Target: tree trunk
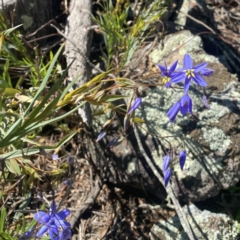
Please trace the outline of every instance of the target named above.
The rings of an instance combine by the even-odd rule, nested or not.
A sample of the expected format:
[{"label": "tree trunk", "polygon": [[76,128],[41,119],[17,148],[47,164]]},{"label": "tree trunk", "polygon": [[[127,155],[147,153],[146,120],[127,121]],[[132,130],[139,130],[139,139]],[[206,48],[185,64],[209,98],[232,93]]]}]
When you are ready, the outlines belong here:
[{"label": "tree trunk", "polygon": [[[70,65],[74,59],[74,61],[69,70],[68,74],[70,81],[78,77],[76,84],[76,87],[78,87],[89,81],[90,74],[90,70],[87,59],[90,53],[90,49],[92,40],[92,31],[88,29],[91,25],[91,0],[72,0],[72,3],[70,7],[70,14],[68,18],[68,31],[66,43],[66,47],[65,52],[67,61],[67,65]],[[91,126],[92,119],[91,116],[91,109],[89,105],[90,104],[86,104],[83,109],[79,109],[79,112],[84,122]]]}]

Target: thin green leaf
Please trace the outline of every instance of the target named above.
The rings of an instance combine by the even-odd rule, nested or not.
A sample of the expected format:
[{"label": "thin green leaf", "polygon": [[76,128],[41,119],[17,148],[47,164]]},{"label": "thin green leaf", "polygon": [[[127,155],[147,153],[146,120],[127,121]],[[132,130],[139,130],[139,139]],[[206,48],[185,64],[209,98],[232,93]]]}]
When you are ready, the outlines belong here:
[{"label": "thin green leaf", "polygon": [[60,147],[64,144],[68,142],[76,133],[80,131],[80,129],[78,130],[76,130],[67,135],[59,141],[56,145],[50,146],[45,146],[39,145],[38,147],[28,148],[19,149],[14,151],[9,152],[5,154],[2,154],[1,157],[3,159],[9,159],[25,156],[30,156],[34,154],[36,154],[40,152],[40,149],[49,150],[53,150]]},{"label": "thin green leaf", "polygon": [[0,223],[0,232],[4,232],[4,228],[6,216],[6,209],[4,206],[1,210]]},{"label": "thin green leaf", "polygon": [[7,167],[10,172],[15,173],[13,174],[21,175],[21,171],[18,164],[15,159],[11,158],[13,159],[7,159],[5,162]]}]

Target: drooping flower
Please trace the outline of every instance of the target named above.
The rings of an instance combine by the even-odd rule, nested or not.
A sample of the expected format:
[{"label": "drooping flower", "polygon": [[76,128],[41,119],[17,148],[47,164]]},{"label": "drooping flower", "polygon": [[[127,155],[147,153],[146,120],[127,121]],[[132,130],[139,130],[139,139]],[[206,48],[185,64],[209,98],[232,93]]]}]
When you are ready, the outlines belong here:
[{"label": "drooping flower", "polygon": [[172,106],[167,113],[167,115],[169,118],[171,122],[175,122],[174,121],[179,111],[184,115],[189,112],[192,114],[192,101],[188,94],[186,94],[182,96],[181,99]]},{"label": "drooping flower", "polygon": [[207,76],[207,77],[212,75],[214,71],[213,70],[208,68],[205,68],[201,70],[200,73],[202,75]]},{"label": "drooping flower", "polygon": [[204,95],[202,98],[203,102],[206,107],[206,108],[210,109],[210,105],[208,104],[207,97]]},{"label": "drooping flower", "polygon": [[96,142],[100,141],[106,134],[106,131],[102,131],[104,132],[101,132],[97,138]]},{"label": "drooping flower", "polygon": [[165,66],[158,64],[157,65],[159,68],[163,77],[162,82],[165,83],[166,87],[169,88],[171,86],[172,82],[172,80],[176,81],[174,82],[182,80],[184,76],[180,74],[175,72],[178,62],[179,61],[177,61],[173,63],[169,69],[164,61],[165,65]]},{"label": "drooping flower", "polygon": [[203,63],[196,66],[193,66],[193,61],[190,55],[189,54],[185,54],[183,62],[184,66],[184,68],[178,69],[179,73],[178,72],[179,76],[183,76],[184,74],[184,78],[178,77],[180,78],[172,79],[173,84],[174,83],[177,83],[183,81],[181,80],[185,80],[184,85],[184,90],[186,94],[188,91],[192,80],[197,84],[204,87],[208,85],[207,84],[200,74],[201,74],[205,76],[210,76],[213,72],[213,70],[206,68],[206,67],[208,63]]},{"label": "drooping flower", "polygon": [[164,158],[163,161],[163,172],[164,172],[169,168],[170,162],[170,157],[168,153]]},{"label": "drooping flower", "polygon": [[167,186],[170,180],[171,175],[171,171],[169,167],[164,173],[164,182],[165,188]]},{"label": "drooping flower", "polygon": [[179,158],[180,166],[181,169],[182,171],[185,164],[187,155],[185,150],[182,150],[179,155]]},{"label": "drooping flower", "polygon": [[110,147],[116,146],[120,144],[121,144],[124,139],[124,137],[118,137],[114,138],[108,143],[107,148]]},{"label": "drooping flower", "polygon": [[65,219],[70,213],[69,209],[65,209],[59,212],[57,212],[55,202],[53,201],[50,207],[50,209],[49,214],[42,211],[40,211],[34,214],[34,219],[41,224],[41,226],[36,235],[37,239],[47,232],[51,240],[59,240],[59,230],[66,231],[71,225]]},{"label": "drooping flower", "polygon": [[137,97],[139,98],[136,98],[134,102],[132,104],[128,112],[128,116],[129,115],[140,106],[142,102],[142,98],[141,97]]}]

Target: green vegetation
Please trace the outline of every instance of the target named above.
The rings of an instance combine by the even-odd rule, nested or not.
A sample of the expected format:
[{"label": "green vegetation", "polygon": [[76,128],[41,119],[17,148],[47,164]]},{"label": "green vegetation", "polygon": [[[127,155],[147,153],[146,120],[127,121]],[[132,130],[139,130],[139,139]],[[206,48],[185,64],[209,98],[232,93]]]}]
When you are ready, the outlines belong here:
[{"label": "green vegetation", "polygon": [[[12,191],[21,191],[22,200],[18,209],[23,211],[28,208],[32,197],[31,189],[47,177],[53,189],[62,182],[69,168],[65,161],[57,163],[48,159],[48,169],[43,169],[34,162],[38,157],[46,157],[48,151],[58,149],[69,141],[80,129],[70,129],[60,121],[74,114],[78,108],[88,102],[93,106],[97,106],[98,111],[94,114],[102,115],[112,112],[126,115],[127,110],[120,105],[115,105],[115,101],[128,97],[128,110],[134,97],[135,91],[135,82],[124,77],[120,77],[120,73],[125,71],[135,52],[153,31],[154,25],[159,19],[164,10],[158,0],[152,1],[137,14],[134,14],[129,23],[130,1],[126,1],[122,5],[119,0],[114,7],[111,0],[103,7],[104,11],[92,19],[99,25],[104,38],[106,51],[102,51],[106,72],[101,73],[82,86],[71,91],[74,81],[67,86],[63,85],[68,69],[63,69],[61,62],[64,45],[60,46],[56,52],[50,52],[47,56],[40,55],[38,47],[30,50],[21,38],[17,27],[8,30],[4,18],[0,14],[0,140],[1,169],[0,174],[0,209],[1,213],[0,220],[0,239],[18,239],[25,232],[35,225],[35,220],[31,221],[20,211],[12,214],[5,204],[5,200]],[[52,126],[62,132],[63,136],[56,144],[45,144],[45,139],[40,136],[46,126]],[[113,93],[112,89],[126,89],[131,91],[130,96],[124,96]],[[141,122],[141,120],[130,116],[130,121]],[[105,126],[111,123],[111,119],[106,122]],[[108,78],[111,73],[115,78]],[[111,115],[115,117],[116,113]]]}]

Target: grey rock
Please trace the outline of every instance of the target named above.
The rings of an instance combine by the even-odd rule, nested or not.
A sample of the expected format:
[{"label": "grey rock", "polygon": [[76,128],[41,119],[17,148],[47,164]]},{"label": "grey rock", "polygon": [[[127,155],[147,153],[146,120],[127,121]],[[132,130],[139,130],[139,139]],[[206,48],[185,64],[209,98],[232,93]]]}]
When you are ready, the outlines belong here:
[{"label": "grey rock", "polygon": [[[154,88],[143,100],[143,108],[138,112],[138,116],[145,120],[144,128],[148,131],[161,137],[161,145],[168,149],[172,149],[173,160],[172,161],[172,168],[174,175],[172,179],[172,183],[175,191],[183,201],[200,201],[218,194],[221,189],[225,189],[237,183],[239,179],[239,150],[238,143],[240,142],[239,125],[240,89],[237,77],[230,74],[222,64],[216,58],[205,53],[202,49],[202,43],[200,38],[192,35],[189,31],[184,31],[177,34],[171,35],[167,40],[163,50],[159,49],[154,50],[151,55],[154,63],[160,63],[163,58],[171,65],[176,59],[183,59],[184,53],[189,53],[194,60],[194,64],[198,64],[205,61],[209,62],[209,67],[215,71],[213,75],[209,78],[205,77],[208,84],[204,94],[208,97],[211,106],[210,110],[206,109],[201,99],[203,93],[203,89],[192,84],[189,93],[193,101],[193,108],[194,116],[183,116],[179,113],[173,125],[166,115],[171,106],[183,95],[183,89],[167,89],[163,86]],[[164,154],[161,148],[152,149],[151,153],[153,158],[156,163],[161,168]],[[187,160],[183,171],[180,170],[177,154],[183,149],[187,151]],[[147,135],[143,131],[142,136]]]},{"label": "grey rock", "polygon": [[[205,78],[209,86],[204,90],[193,83],[190,89],[189,94],[193,101],[193,116],[189,115],[183,116],[179,114],[174,123],[170,122],[166,114],[170,108],[183,94],[183,85],[180,84],[171,89],[167,89],[163,86],[153,87],[147,89],[141,108],[136,111],[136,115],[145,121],[141,129],[140,137],[147,153],[154,163],[157,170],[161,172],[164,154],[170,150],[172,158],[171,167],[173,174],[171,178],[172,185],[177,196],[180,201],[189,202],[201,201],[217,195],[219,191],[235,185],[239,180],[240,140],[239,125],[240,90],[237,77],[229,73],[216,57],[206,54],[202,48],[202,42],[200,38],[192,35],[189,31],[184,31],[169,36],[165,41],[164,48],[156,48],[150,55],[154,63],[163,63],[164,58],[169,66],[178,59],[180,68],[183,57],[187,52],[192,56],[195,65],[205,61],[209,62],[208,67],[215,71],[213,75]],[[110,149],[113,158],[108,163],[100,161],[98,157],[94,160],[100,169],[109,168],[111,173],[107,180],[116,184],[133,186],[137,188],[149,191],[161,198],[165,198],[164,189],[149,168],[135,142],[131,140],[131,133],[121,144]],[[183,171],[180,170],[178,155],[183,148],[187,151],[187,159]],[[207,97],[211,108],[207,110],[202,101],[203,92]],[[114,135],[106,137],[109,143],[113,137],[119,136],[115,126]],[[145,77],[144,81],[151,82],[155,79]],[[102,125],[106,120],[98,124]]]},{"label": "grey rock", "polygon": [[[221,213],[212,213],[206,210],[202,211],[197,208],[194,204],[189,205],[183,208],[184,212],[185,212],[196,239],[201,240],[237,240],[239,236],[238,233],[238,222],[231,219],[226,215]],[[161,221],[153,226],[150,233],[150,240],[184,240],[188,239],[188,238],[182,227],[180,222],[178,216],[175,216],[170,219]]]}]

